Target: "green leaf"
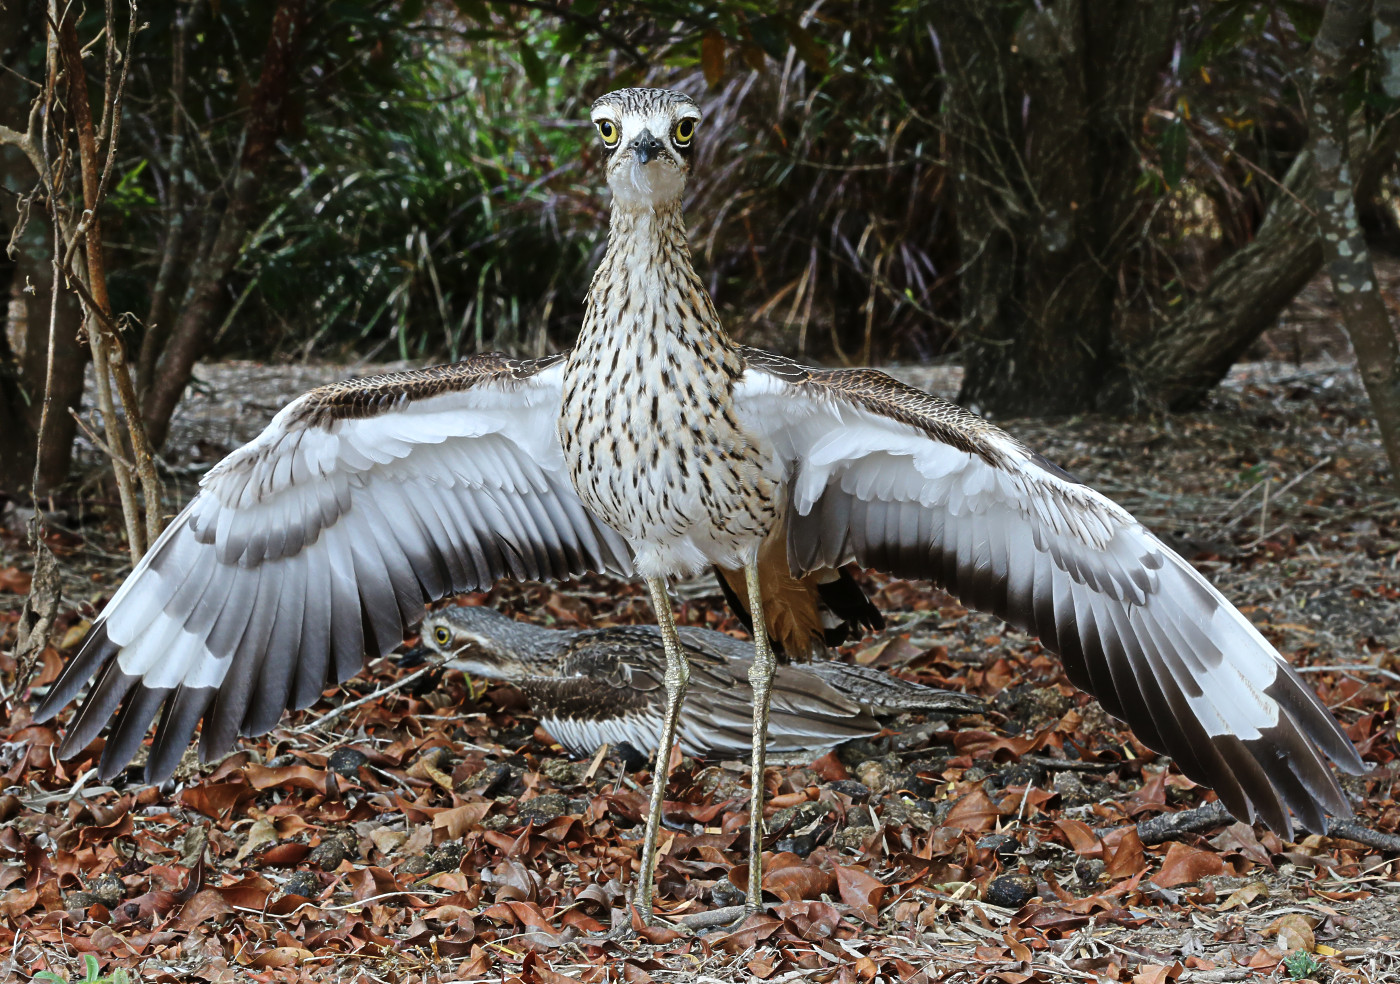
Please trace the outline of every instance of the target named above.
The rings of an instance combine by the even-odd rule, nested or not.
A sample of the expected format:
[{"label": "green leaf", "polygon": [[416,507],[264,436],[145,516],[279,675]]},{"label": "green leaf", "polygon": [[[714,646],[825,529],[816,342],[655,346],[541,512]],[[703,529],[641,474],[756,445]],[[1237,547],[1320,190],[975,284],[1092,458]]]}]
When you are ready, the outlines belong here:
[{"label": "green leaf", "polygon": [[771,18],[761,18],[751,21],[748,26],[750,34],[754,42],[767,54],[780,62],[786,53],[787,43],[780,25]]},{"label": "green leaf", "polygon": [[483,24],[490,25],[492,21],[491,14],[485,3],[480,0],[455,0],[456,7],[460,13],[469,18]]},{"label": "green leaf", "polygon": [[829,70],[829,63],[826,51],[816,40],[810,32],[794,20],[787,23],[787,31],[790,42],[800,58],[810,67],[819,73],[826,74]]},{"label": "green leaf", "polygon": [[1159,149],[1163,179],[1169,188],[1174,188],[1178,185],[1185,173],[1187,157],[1188,140],[1184,118],[1178,117],[1163,131],[1159,144]]},{"label": "green leaf", "polygon": [[529,81],[541,89],[547,89],[549,81],[548,72],[545,65],[528,43],[521,42],[518,51],[521,64]]}]

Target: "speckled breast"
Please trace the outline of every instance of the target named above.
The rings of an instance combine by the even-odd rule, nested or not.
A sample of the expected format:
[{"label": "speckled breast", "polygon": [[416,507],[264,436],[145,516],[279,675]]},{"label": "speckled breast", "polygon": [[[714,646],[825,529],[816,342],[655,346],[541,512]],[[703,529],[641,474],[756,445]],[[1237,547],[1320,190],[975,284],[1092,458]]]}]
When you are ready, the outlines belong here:
[{"label": "speckled breast", "polygon": [[630,339],[626,333],[591,331],[587,323],[565,369],[560,435],[571,480],[587,507],[631,542],[640,574],[654,576],[691,572],[714,562],[732,566],[751,561],[776,516],[771,454],[751,441],[735,418],[729,394],[743,367],[739,355],[720,338],[712,351],[665,330]]}]

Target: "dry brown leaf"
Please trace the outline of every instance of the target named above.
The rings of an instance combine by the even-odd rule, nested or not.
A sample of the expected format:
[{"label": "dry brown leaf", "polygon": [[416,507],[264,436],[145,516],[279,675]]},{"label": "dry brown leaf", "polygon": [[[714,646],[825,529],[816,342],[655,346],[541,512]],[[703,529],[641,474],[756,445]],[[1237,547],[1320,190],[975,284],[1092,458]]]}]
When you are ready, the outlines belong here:
[{"label": "dry brown leaf", "polygon": [[1160,887],[1165,888],[1197,882],[1204,878],[1222,874],[1224,870],[1224,861],[1218,854],[1190,847],[1179,842],[1171,842],[1159,873],[1151,880]]},{"label": "dry brown leaf", "polygon": [[1305,916],[1299,913],[1290,913],[1280,917],[1266,928],[1265,933],[1276,936],[1278,945],[1285,953],[1300,950],[1311,952],[1315,951],[1316,945],[1313,927]]},{"label": "dry brown leaf", "polygon": [[876,925],[878,917],[878,907],[888,887],[861,866],[843,866],[836,867],[835,872],[841,900],[870,925]]},{"label": "dry brown leaf", "polygon": [[188,931],[208,920],[220,918],[235,911],[218,889],[202,889],[181,908],[175,927],[183,931]]},{"label": "dry brown leaf", "polygon": [[393,830],[387,827],[379,827],[372,830],[369,835],[377,850],[383,855],[390,855],[408,839],[408,834],[403,831]]},{"label": "dry brown leaf", "polygon": [[235,856],[235,862],[240,864],[254,851],[264,845],[277,843],[278,833],[273,821],[264,816],[256,820],[249,830],[246,840]]},{"label": "dry brown leaf", "polygon": [[1269,894],[1268,886],[1263,881],[1255,881],[1239,887],[1219,906],[1218,911],[1227,911],[1239,907],[1246,907],[1257,898],[1267,898]]},{"label": "dry brown leaf", "polygon": [[245,784],[229,782],[230,783],[205,783],[185,789],[181,794],[181,803],[193,810],[217,820],[226,819],[234,814],[242,812],[243,807],[257,798],[258,792]]},{"label": "dry brown leaf", "polygon": [[448,840],[459,840],[470,830],[477,828],[495,805],[492,801],[482,801],[444,810],[432,818],[433,829],[445,829]]},{"label": "dry brown leaf", "polygon": [[0,593],[26,594],[30,591],[31,583],[31,575],[12,566],[0,569]]},{"label": "dry brown leaf", "polygon": [[279,946],[250,960],[246,966],[258,969],[272,969],[297,965],[315,956],[311,951],[299,947],[287,946]]},{"label": "dry brown leaf", "polygon": [[1135,826],[1127,826],[1118,833],[1110,834],[1105,840],[1105,848],[1111,851],[1111,855],[1106,859],[1105,874],[1108,878],[1118,880],[1130,878],[1145,870],[1147,864],[1144,846]]},{"label": "dry brown leaf", "polygon": [[942,824],[945,827],[972,833],[980,833],[991,829],[1001,815],[999,810],[984,790],[979,787],[972,792],[965,795],[955,802]]},{"label": "dry brown leaf", "polygon": [[1165,984],[1178,978],[1183,970],[1182,965],[1178,963],[1170,966],[1151,964],[1143,964],[1136,975],[1132,979],[1132,984]]}]

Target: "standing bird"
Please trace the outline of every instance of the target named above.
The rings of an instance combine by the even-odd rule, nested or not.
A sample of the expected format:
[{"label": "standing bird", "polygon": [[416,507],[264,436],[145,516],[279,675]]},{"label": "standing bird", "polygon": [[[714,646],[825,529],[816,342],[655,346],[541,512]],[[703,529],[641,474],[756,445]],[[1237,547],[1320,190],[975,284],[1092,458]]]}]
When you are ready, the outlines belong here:
[{"label": "standing bird", "polygon": [[206,758],[273,726],[285,707],[307,707],[326,686],[356,673],[366,652],[384,654],[424,615],[424,599],[487,586],[498,577],[563,577],[594,569],[645,577],[666,651],[666,705],[636,900],[650,920],[657,831],[668,758],[688,674],[665,579],[714,564],[741,581],[754,632],[749,905],[760,906],[763,750],[774,664],[768,628],[801,607],[847,562],[935,581],[962,600],[1035,634],[1064,660],[1068,676],[1195,780],[1213,787],[1233,814],[1292,836],[1290,810],[1313,831],[1352,811],[1323,755],[1352,774],[1364,765],[1330,712],[1253,626],[1194,569],[1118,506],[977,416],[871,370],[817,370],[731,341],[691,264],[680,203],[701,112],[685,94],[629,88],[602,97],[592,108],[613,200],[608,249],[588,292],[584,326],[569,356],[521,362],[486,354],[449,366],[380,376],[318,389],[286,406],[259,437],[223,460],[115,594],[37,712],[46,720],[97,676],[59,751],[72,756],[116,717],[98,769],[109,777],[133,757],[157,711],[164,707],[146,768],[149,779],[170,774],[202,718],[201,752]]},{"label": "standing bird", "polygon": [[[526,695],[546,731],[575,756],[591,755],[601,743],[627,744],[640,753],[656,753],[666,709],[663,686],[666,661],[659,630],[652,626],[627,626],[588,630],[559,630],[517,621],[485,606],[454,606],[428,613],[420,632],[425,647],[447,658],[446,665],[474,676],[509,682]],[[877,734],[883,729],[873,715],[912,711],[967,714],[984,708],[979,698],[909,682],[870,668],[823,660],[806,665],[781,665],[775,671],[767,750],[776,753],[801,753],[814,759],[842,742]],[[755,653],[751,645],[710,629],[684,626],[677,629],[691,671],[687,696],[676,728],[680,748],[688,755],[733,757],[750,755],[753,704],[746,678]]]}]

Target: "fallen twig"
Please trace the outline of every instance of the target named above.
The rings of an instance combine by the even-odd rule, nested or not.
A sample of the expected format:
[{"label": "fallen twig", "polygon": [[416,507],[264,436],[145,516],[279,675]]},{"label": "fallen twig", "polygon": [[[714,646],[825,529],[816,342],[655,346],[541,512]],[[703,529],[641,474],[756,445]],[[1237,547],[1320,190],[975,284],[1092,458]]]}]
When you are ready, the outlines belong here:
[{"label": "fallen twig", "polygon": [[293,733],[302,734],[320,729],[346,712],[400,689],[438,667],[447,660],[444,659],[430,661],[420,669],[359,699],[343,704],[299,728],[294,729]]},{"label": "fallen twig", "polygon": [[1388,853],[1400,854],[1400,835],[1386,833],[1371,828],[1354,819],[1332,819],[1328,825],[1328,836],[1354,841]]},{"label": "fallen twig", "polygon": [[1339,665],[1319,665],[1303,667],[1294,667],[1297,673],[1339,672],[1370,673],[1382,676],[1393,681],[1400,682],[1400,674],[1378,667],[1366,664],[1343,664]]},{"label": "fallen twig", "polygon": [[1196,808],[1156,816],[1137,824],[1138,837],[1145,846],[1163,842],[1183,834],[1203,832],[1234,821],[1222,802],[1216,800]]},{"label": "fallen twig", "polygon": [[687,914],[671,917],[663,917],[667,921],[691,930],[707,929],[734,923],[744,917],[747,908],[743,905],[733,905],[691,914]]}]

